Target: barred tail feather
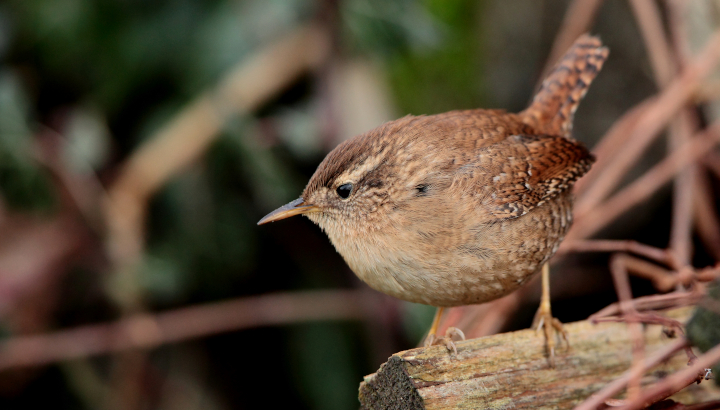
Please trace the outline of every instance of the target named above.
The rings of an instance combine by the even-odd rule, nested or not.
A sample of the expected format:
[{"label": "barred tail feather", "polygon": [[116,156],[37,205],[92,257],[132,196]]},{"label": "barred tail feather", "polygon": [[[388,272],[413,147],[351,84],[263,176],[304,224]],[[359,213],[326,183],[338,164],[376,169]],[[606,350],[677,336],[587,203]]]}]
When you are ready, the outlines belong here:
[{"label": "barred tail feather", "polygon": [[608,49],[603,47],[599,38],[585,34],[578,38],[573,45],[565,54],[543,82],[541,87],[530,106],[520,114],[524,122],[544,134],[571,137],[573,116],[581,100],[601,68],[608,55]]}]

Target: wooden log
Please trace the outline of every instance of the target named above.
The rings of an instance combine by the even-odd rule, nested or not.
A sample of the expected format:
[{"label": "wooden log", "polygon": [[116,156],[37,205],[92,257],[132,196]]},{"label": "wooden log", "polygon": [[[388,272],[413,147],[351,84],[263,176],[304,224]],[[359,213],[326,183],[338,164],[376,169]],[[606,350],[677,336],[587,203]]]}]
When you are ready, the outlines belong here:
[{"label": "wooden log", "polygon": [[[626,323],[604,323],[593,325],[588,320],[565,325],[571,345],[570,349],[561,348],[556,354],[556,368],[550,368],[544,352],[544,338],[532,330],[525,330],[464,341],[456,343],[458,354],[453,356],[444,346],[412,349],[394,354],[376,373],[366,376],[360,386],[359,397],[362,409],[452,409],[507,408],[560,409],[571,408],[579,403],[630,368],[631,360],[631,341]],[[698,386],[691,386],[672,398],[686,404],[720,398],[720,391],[708,381]],[[670,360],[647,373],[642,380],[643,385],[654,383],[667,374],[687,366],[687,357],[682,350]],[[644,328],[646,354],[650,355],[673,342],[662,331],[661,326],[649,325]],[[667,316],[685,322],[692,312],[692,308],[681,308],[666,312]]]}]

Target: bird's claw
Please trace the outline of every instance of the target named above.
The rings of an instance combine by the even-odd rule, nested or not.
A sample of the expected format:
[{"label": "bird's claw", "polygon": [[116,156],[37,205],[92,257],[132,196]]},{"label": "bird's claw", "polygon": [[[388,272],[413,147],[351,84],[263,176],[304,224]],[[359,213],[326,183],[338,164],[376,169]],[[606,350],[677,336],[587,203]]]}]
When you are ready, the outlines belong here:
[{"label": "bird's claw", "polygon": [[465,335],[461,330],[454,327],[449,327],[446,332],[444,337],[438,337],[434,334],[429,334],[425,341],[424,345],[427,347],[435,345],[444,344],[447,349],[457,355],[458,351],[453,339],[453,335],[457,337],[461,340],[465,340]]},{"label": "bird's claw", "polygon": [[550,367],[555,367],[555,353],[556,341],[553,332],[553,329],[558,336],[559,334],[561,338],[565,343],[568,349],[570,346],[568,338],[568,334],[563,327],[561,322],[557,319],[553,317],[551,313],[541,307],[536,314],[533,322],[533,326],[538,333],[542,329],[544,332],[546,350],[548,357]]}]

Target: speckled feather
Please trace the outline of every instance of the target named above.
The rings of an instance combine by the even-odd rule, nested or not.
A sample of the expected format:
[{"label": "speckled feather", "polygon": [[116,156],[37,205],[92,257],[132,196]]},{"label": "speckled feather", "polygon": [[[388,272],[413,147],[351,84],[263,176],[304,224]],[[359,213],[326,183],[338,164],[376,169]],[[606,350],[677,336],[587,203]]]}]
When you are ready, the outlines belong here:
[{"label": "speckled feather", "polygon": [[[569,189],[589,168],[593,160],[586,148],[569,138],[574,110],[608,54],[595,37],[582,36],[551,73],[528,109],[519,114],[483,109],[450,112],[432,116],[404,117],[342,143],[325,158],[303,192],[303,200],[318,207],[321,211],[305,214],[326,232],[338,251],[357,275],[374,288],[402,299],[438,306],[451,306],[484,302],[506,295],[527,280],[553,255],[571,223],[572,198]],[[344,184],[353,184],[352,193],[346,200],[338,196],[335,189]]]}]

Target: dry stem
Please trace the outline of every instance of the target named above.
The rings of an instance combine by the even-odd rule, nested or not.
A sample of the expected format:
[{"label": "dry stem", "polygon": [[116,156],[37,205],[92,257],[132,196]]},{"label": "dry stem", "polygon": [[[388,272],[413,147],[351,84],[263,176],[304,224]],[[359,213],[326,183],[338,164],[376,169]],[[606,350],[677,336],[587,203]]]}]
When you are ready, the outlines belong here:
[{"label": "dry stem", "polygon": [[[670,294],[660,295],[654,295],[635,298],[631,302],[637,311],[646,311],[667,309],[671,307],[678,307],[691,305],[695,305],[705,296],[699,292],[675,292]],[[590,316],[588,320],[595,321],[605,317],[621,314],[619,303],[613,303]]]},{"label": "dry stem", "polygon": [[700,382],[705,374],[705,369],[709,368],[720,361],[720,344],[698,357],[688,368],[671,375],[651,387],[647,388],[640,396],[629,402],[618,410],[634,410],[639,409],[666,398],[693,383]]},{"label": "dry stem", "polygon": [[609,384],[576,407],[575,410],[595,410],[609,399],[620,393],[627,385],[632,380],[636,379],[646,372],[670,358],[679,351],[684,349],[688,344],[686,339],[682,339],[676,341],[660,350],[651,357],[645,359],[640,367],[633,367],[621,376]]},{"label": "dry stem", "polygon": [[114,322],[84,326],[38,335],[14,337],[0,342],[0,371],[18,367],[39,365],[126,350],[153,348],[161,345],[245,328],[320,320],[358,320],[377,317],[375,298],[366,291],[310,291],[293,293],[280,293],[187,307],[155,314],[139,314]]},{"label": "dry stem", "polygon": [[567,236],[567,239],[574,239],[590,237],[633,206],[645,199],[666,183],[686,166],[699,158],[720,141],[720,123],[716,123],[693,138],[648,171],[642,176],[601,205],[580,216]]},{"label": "dry stem", "polygon": [[566,240],[561,245],[558,254],[570,252],[624,252],[631,253],[648,258],[667,265],[674,266],[673,258],[666,249],[662,249],[654,247],[631,240],[586,240],[580,239],[578,240]]},{"label": "dry stem", "polygon": [[602,3],[602,0],[573,0],[569,5],[555,39],[545,67],[539,81],[545,78],[554,65],[579,36],[588,31],[592,24],[598,9]]},{"label": "dry stem", "polygon": [[610,159],[608,165],[604,168],[602,178],[597,178],[592,187],[588,187],[585,193],[579,198],[575,209],[579,219],[592,210],[615,188],[630,167],[637,159],[648,145],[668,123],[673,117],[690,99],[701,82],[714,68],[720,58],[720,32],[716,32],[707,43],[704,49],[696,59],[683,70],[682,74],[671,82],[668,86],[638,120],[632,132],[633,136],[622,151],[618,152],[614,158]]}]

